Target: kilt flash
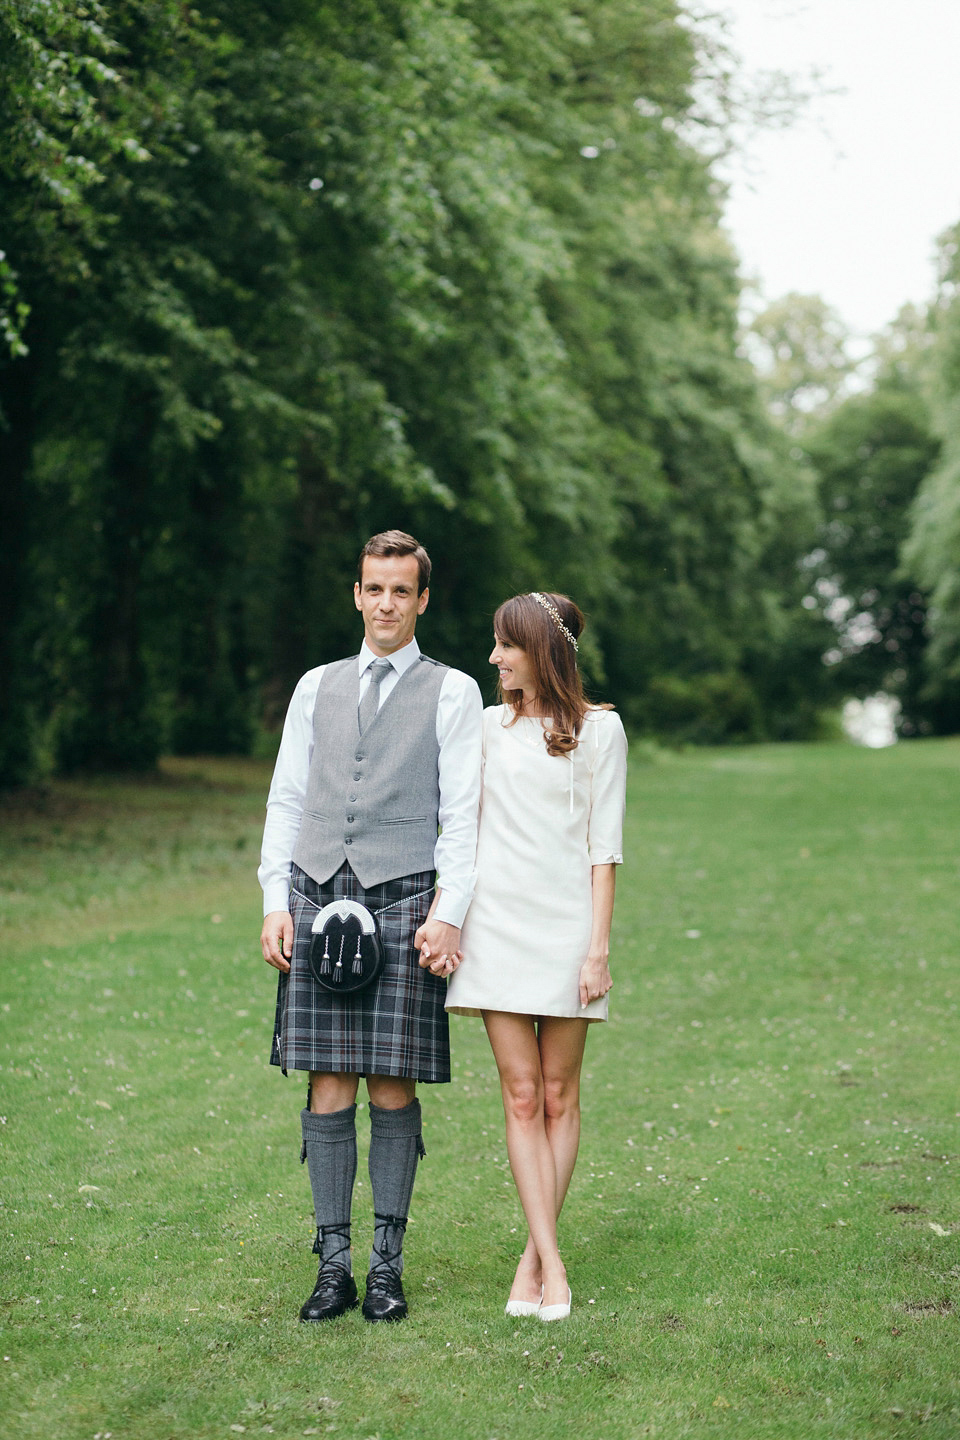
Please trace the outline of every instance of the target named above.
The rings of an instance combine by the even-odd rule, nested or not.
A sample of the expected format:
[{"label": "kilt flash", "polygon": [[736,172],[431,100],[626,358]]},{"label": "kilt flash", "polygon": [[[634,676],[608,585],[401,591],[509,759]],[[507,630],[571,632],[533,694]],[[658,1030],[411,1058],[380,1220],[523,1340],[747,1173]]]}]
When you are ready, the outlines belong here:
[{"label": "kilt flash", "polygon": [[[295,929],[290,973],[279,976],[271,1063],[287,1070],[403,1076],[422,1082],[450,1082],[448,1019],[444,1006],[447,981],[420,967],[413,946],[414,933],[427,917],[436,877],[432,871],[407,876],[364,890],[347,863],[321,886],[295,865],[292,870],[290,904]],[[385,953],[385,966],[377,982],[351,995],[337,996],[317,985],[307,965],[312,926],[317,909],[338,899],[355,899],[373,912],[392,906],[376,918]],[[396,904],[423,891],[422,898]]]}]

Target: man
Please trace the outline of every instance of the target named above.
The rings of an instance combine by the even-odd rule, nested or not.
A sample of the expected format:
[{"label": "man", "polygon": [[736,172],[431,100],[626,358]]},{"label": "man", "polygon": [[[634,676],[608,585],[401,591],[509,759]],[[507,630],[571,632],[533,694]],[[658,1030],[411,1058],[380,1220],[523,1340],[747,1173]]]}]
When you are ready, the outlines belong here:
[{"label": "man", "polygon": [[[423,546],[402,531],[375,535],[362,549],[354,595],[365,629],[360,654],[310,671],[299,681],[290,704],[268,800],[259,878],[264,892],[263,957],[280,972],[272,1064],[309,1072],[307,1108],[302,1111],[302,1160],[307,1162],[313,1196],[320,1263],[316,1286],[299,1313],[304,1322],[335,1318],[358,1303],[350,1256],[351,1200],[357,1164],[355,1115],[359,1076],[366,1078],[371,1124],[369,1167],[376,1223],[362,1312],[369,1322],[400,1320],[408,1311],[401,1283],[403,1239],[418,1159],[424,1155],[416,1082],[446,1082],[451,1078],[444,981],[458,963],[459,932],[473,889],[481,756],[481,698],[474,680],[421,654],[415,638],[416,618],[426,610],[431,563]],[[307,965],[312,925],[320,907],[349,898],[375,912],[387,962],[377,982],[349,995],[333,995],[318,984]]]}]

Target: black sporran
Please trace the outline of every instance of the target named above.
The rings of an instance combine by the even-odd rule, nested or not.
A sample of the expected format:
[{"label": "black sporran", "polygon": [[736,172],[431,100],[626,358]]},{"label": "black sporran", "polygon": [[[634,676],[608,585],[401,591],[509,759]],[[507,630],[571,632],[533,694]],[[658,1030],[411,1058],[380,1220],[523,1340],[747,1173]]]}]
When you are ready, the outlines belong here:
[{"label": "black sporran", "polygon": [[318,985],[335,994],[346,995],[365,988],[375,982],[383,969],[385,956],[375,917],[365,906],[353,900],[341,899],[321,908],[314,919],[308,961],[311,972]]}]

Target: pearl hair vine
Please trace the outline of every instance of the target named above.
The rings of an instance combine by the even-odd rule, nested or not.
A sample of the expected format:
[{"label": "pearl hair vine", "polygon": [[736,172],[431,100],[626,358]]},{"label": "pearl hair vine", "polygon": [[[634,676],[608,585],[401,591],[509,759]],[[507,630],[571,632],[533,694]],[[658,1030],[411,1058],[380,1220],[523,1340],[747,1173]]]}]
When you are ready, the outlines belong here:
[{"label": "pearl hair vine", "polygon": [[550,616],[558,630],[570,643],[577,653],[579,648],[577,639],[563,621],[559,612],[555,605],[539,592],[530,592],[532,597]]}]

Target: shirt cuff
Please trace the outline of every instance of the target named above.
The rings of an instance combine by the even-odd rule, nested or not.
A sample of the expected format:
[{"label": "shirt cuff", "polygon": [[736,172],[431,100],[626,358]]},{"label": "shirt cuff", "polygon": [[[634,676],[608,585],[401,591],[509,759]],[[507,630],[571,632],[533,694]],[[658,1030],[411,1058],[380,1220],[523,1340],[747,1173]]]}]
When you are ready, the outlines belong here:
[{"label": "shirt cuff", "polygon": [[471,897],[464,897],[452,892],[442,891],[433,918],[439,922],[452,925],[459,929],[463,924]]},{"label": "shirt cuff", "polygon": [[289,879],[271,881],[264,887],[264,916],[277,911],[289,912],[290,900],[290,886]]}]

